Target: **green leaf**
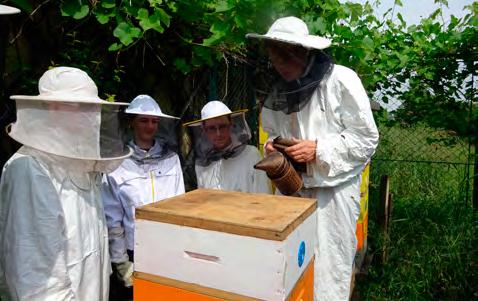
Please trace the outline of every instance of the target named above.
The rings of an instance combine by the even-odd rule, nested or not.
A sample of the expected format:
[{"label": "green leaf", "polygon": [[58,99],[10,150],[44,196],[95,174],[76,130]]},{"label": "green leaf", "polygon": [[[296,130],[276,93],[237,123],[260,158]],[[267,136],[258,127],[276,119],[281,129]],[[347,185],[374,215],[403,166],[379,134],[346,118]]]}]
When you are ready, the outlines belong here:
[{"label": "green leaf", "polygon": [[406,55],[403,55],[399,53],[397,53],[397,55],[400,61],[400,65],[403,66],[407,66],[405,65],[409,62],[410,58]]},{"label": "green leaf", "polygon": [[191,71],[191,67],[190,66],[185,60],[186,59],[181,58],[177,58],[174,60],[174,64],[178,70],[182,72],[183,74],[187,74]]},{"label": "green leaf", "polygon": [[110,16],[105,14],[95,14],[95,16],[97,20],[100,24],[105,24],[109,22]]},{"label": "green leaf", "polygon": [[211,27],[210,30],[213,34],[208,38],[203,40],[203,45],[205,46],[209,46],[214,45],[224,37],[228,34],[230,33],[230,25],[225,22],[220,21],[216,21]]},{"label": "green leaf", "polygon": [[139,22],[139,23],[145,32],[146,31],[150,29],[153,29],[161,33],[164,33],[164,29],[161,25],[160,17],[160,13],[157,10],[151,15],[150,16],[148,10],[142,8],[138,10],[137,20],[138,18]]},{"label": "green leaf", "polygon": [[101,6],[105,8],[112,8],[116,6],[116,4],[115,0],[101,0]]},{"label": "green leaf", "polygon": [[144,8],[140,8],[137,13],[137,14],[136,18],[140,21],[147,20],[149,18],[149,14],[148,10]]},{"label": "green leaf", "polygon": [[442,10],[443,9],[439,8],[437,9],[433,12],[430,15],[429,19],[435,19],[442,14]]},{"label": "green leaf", "polygon": [[235,6],[232,4],[228,3],[228,1],[224,0],[223,0],[219,2],[216,7],[215,12],[223,12],[231,10]]},{"label": "green leaf", "polygon": [[402,14],[398,12],[397,15],[397,17],[400,21],[401,25],[405,27],[406,25],[406,23],[403,18]]},{"label": "green leaf", "polygon": [[159,8],[157,10],[156,8],[155,14],[157,13],[161,22],[165,24],[167,28],[168,26],[169,28],[171,18],[172,17],[163,10],[164,9]]},{"label": "green leaf", "polygon": [[350,8],[350,13],[351,13],[350,17],[351,21],[357,21],[358,19],[362,14],[362,5],[356,3],[354,4],[349,4]]},{"label": "green leaf", "polygon": [[444,6],[448,7],[448,1],[446,0],[437,0],[433,1],[436,3],[440,3],[446,5]]},{"label": "green leaf", "polygon": [[450,22],[448,28],[449,31],[455,28],[455,26],[459,23],[459,19],[453,15],[451,15],[450,18]]},{"label": "green leaf", "polygon": [[247,24],[247,21],[245,17],[241,15],[235,15],[234,18],[234,20],[236,24],[239,28],[246,28]]},{"label": "green leaf", "polygon": [[109,102],[115,102],[116,96],[115,94],[110,94],[106,93],[105,96],[106,94],[106,98],[105,100]]},{"label": "green leaf", "polygon": [[212,57],[212,51],[211,49],[207,47],[196,46],[192,49],[194,49],[194,54],[201,58],[201,59],[209,65],[211,65],[213,64]]},{"label": "green leaf", "polygon": [[123,44],[118,43],[114,43],[110,45],[108,49],[110,51],[116,51],[122,48],[123,46]]},{"label": "green leaf", "polygon": [[364,46],[364,48],[369,49],[370,49],[370,50],[374,48],[374,44],[373,40],[369,37],[368,36],[364,37],[362,41]]},{"label": "green leaf", "polygon": [[433,80],[434,76],[433,72],[429,71],[425,71],[427,72],[423,72],[425,73],[423,74],[426,79]]},{"label": "green leaf", "polygon": [[93,11],[93,13],[100,24],[104,24],[108,23],[111,17],[115,16],[117,12],[115,8],[111,10],[106,9],[102,7],[98,7],[98,5]]},{"label": "green leaf", "polygon": [[138,38],[141,34],[141,30],[138,28],[126,22],[122,22],[114,29],[113,34],[116,37],[120,40],[122,44],[127,46],[132,43],[134,39]]},{"label": "green leaf", "polygon": [[210,29],[211,32],[214,33],[221,33],[225,35],[225,34],[229,32],[230,26],[230,25],[225,22],[221,21],[216,21],[218,22],[213,23]]},{"label": "green leaf", "polygon": [[176,13],[178,9],[178,7],[176,3],[174,2],[168,2],[167,5],[170,11],[174,13]]},{"label": "green leaf", "polygon": [[149,1],[151,7],[156,7],[162,4],[164,2],[161,0],[148,0],[148,3]]},{"label": "green leaf", "polygon": [[226,35],[222,33],[215,33],[208,38],[204,39],[202,45],[207,46],[215,45],[220,40]]},{"label": "green leaf", "polygon": [[323,34],[326,33],[326,26],[327,26],[325,21],[322,17],[318,17],[314,23],[319,34]]},{"label": "green leaf", "polygon": [[135,2],[129,1],[124,1],[120,2],[122,3],[121,9],[126,13],[126,16],[123,14],[120,16],[123,20],[124,18],[125,17],[130,17],[127,15],[135,16],[138,14],[138,10],[142,7],[140,6],[138,6]]},{"label": "green leaf", "polygon": [[347,40],[352,40],[355,36],[350,27],[347,27],[343,25],[336,25],[335,28],[335,33],[341,38]]},{"label": "green leaf", "polygon": [[89,12],[89,6],[86,4],[82,4],[82,0],[65,0],[61,5],[61,11],[63,16],[67,16],[72,17],[75,19],[81,19],[87,16]]}]

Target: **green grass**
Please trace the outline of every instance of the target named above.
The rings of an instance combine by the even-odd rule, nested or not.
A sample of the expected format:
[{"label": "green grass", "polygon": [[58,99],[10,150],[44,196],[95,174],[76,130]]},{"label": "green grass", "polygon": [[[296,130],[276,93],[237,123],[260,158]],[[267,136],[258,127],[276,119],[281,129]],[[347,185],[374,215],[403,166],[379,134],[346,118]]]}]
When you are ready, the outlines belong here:
[{"label": "green grass", "polygon": [[379,126],[380,136],[380,142],[374,158],[381,159],[408,160],[420,161],[421,160],[445,162],[453,162],[465,163],[469,160],[468,140],[451,135],[448,131],[432,129],[423,125],[415,125],[417,126],[404,128],[396,126],[393,127]]},{"label": "green grass", "polygon": [[[360,280],[358,284],[361,299],[367,300],[478,300],[478,213],[471,208],[470,202],[472,181],[467,181],[473,173],[463,164],[452,164],[413,162],[399,162],[374,160],[371,167],[369,249],[374,259],[366,277]],[[464,141],[457,140],[457,144],[447,146],[441,143],[430,144],[426,143],[427,139],[445,134],[421,126],[414,128],[381,128],[381,144],[376,154],[377,158],[419,161],[426,160],[441,161],[468,162],[468,144]],[[390,174],[393,203],[390,237],[384,237],[376,223],[378,204],[378,185],[381,174]],[[383,244],[389,245],[389,259],[385,264],[380,261]],[[465,198],[467,190],[469,199]]]}]

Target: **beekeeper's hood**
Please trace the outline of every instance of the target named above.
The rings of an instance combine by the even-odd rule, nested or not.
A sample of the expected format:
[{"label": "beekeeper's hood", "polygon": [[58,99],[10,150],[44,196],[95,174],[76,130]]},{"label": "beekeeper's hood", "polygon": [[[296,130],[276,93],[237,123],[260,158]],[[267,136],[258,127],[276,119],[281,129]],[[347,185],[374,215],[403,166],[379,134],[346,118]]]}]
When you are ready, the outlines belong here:
[{"label": "beekeeper's hood", "polygon": [[0,5],[0,15],[5,15],[16,14],[20,13],[20,10],[14,7],[9,6],[5,5]]},{"label": "beekeeper's hood", "polygon": [[[201,119],[182,124],[189,128],[193,140],[196,159],[196,163],[203,166],[207,166],[212,162],[223,158],[226,159],[237,156],[244,149],[251,137],[250,129],[245,119],[245,113],[247,109],[232,112],[222,101],[210,101],[201,109]],[[215,149],[213,144],[208,137],[206,131],[213,131],[220,132],[224,130],[219,127],[211,129],[206,127],[207,121],[219,117],[228,117],[230,120],[230,126],[229,130],[231,137],[231,144],[222,150]]]},{"label": "beekeeper's hood", "polygon": [[247,34],[245,37],[265,42],[270,60],[275,68],[270,68],[271,64],[264,64],[269,60],[258,59],[256,69],[256,85],[259,99],[267,95],[263,105],[270,110],[281,111],[287,114],[299,111],[307,104],[312,93],[316,90],[323,78],[330,74],[333,67],[333,63],[330,57],[321,51],[331,45],[331,41],[323,37],[310,34],[305,22],[298,18],[290,16],[278,19],[272,24],[267,33],[262,35],[254,33]]},{"label": "beekeeper's hood", "polygon": [[66,67],[57,67],[45,72],[39,81],[39,95],[34,96],[20,95],[10,96],[16,101],[17,111],[17,121],[9,126],[7,130],[12,138],[25,145],[46,153],[72,159],[81,160],[99,161],[120,160],[130,156],[131,150],[122,142],[118,121],[118,113],[120,106],[124,106],[128,103],[108,102],[98,98],[98,90],[92,79],[83,71],[76,68]]},{"label": "beekeeper's hood", "polygon": [[128,143],[134,150],[132,158],[135,161],[141,164],[149,161],[167,157],[175,154],[178,150],[178,137],[177,132],[180,118],[163,113],[157,101],[148,95],[137,95],[131,102],[124,112],[130,115],[130,123],[136,115],[154,116],[159,118],[158,124],[158,128],[154,136],[155,142],[153,148],[148,151],[141,150],[134,142],[134,129],[130,126],[127,127],[126,138],[129,142]]},{"label": "beekeeper's hood", "polygon": [[147,95],[139,95],[133,99],[133,100],[128,106],[125,111],[126,113],[131,114],[141,115],[156,116],[161,118],[172,119],[180,119],[174,116],[168,115],[163,113],[157,102],[151,96]]},{"label": "beekeeper's hood", "polygon": [[277,19],[271,26],[266,34],[262,34],[252,33],[246,34],[246,38],[251,38],[274,41],[301,46],[310,49],[325,49],[331,45],[331,40],[315,35],[310,35],[308,28],[304,21],[296,17],[290,16]]}]

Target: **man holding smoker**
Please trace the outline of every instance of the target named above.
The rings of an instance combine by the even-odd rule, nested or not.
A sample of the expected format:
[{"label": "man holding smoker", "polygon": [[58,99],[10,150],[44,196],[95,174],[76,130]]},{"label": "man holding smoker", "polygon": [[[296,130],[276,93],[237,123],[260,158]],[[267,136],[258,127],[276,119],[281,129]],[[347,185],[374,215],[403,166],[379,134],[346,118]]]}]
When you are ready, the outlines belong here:
[{"label": "man holding smoker", "polygon": [[356,246],[355,229],[360,210],[360,187],[361,173],[373,154],[378,143],[378,133],[371,111],[368,97],[359,78],[354,71],[343,66],[333,64],[332,59],[321,50],[330,46],[331,41],[325,38],[309,34],[307,26],[303,21],[295,17],[285,17],[275,21],[266,34],[247,34],[248,38],[260,39],[264,42],[270,60],[281,79],[277,82],[265,101],[262,113],[262,124],[270,139],[265,146],[266,154],[276,151],[271,140],[279,136],[292,139],[296,144],[284,149],[292,160],[306,164],[306,171],[301,174],[304,185],[298,194],[303,197],[315,198],[318,202],[318,211],[317,244],[315,248],[315,271],[314,288],[315,300],[348,300]]}]

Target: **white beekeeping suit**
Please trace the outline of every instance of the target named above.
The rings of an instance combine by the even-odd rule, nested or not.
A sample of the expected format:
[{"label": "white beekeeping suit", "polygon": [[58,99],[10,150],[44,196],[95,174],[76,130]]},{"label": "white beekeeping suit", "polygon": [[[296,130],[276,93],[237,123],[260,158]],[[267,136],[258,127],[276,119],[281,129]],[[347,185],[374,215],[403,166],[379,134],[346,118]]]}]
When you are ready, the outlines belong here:
[{"label": "white beekeeping suit", "polygon": [[182,170],[179,158],[170,142],[175,135],[174,130],[171,126],[164,126],[168,123],[172,125],[176,124],[178,118],[163,113],[155,100],[148,95],[139,95],[133,100],[125,111],[133,123],[135,118],[143,118],[145,123],[154,122],[152,128],[138,130],[146,131],[155,130],[149,137],[152,146],[147,150],[141,148],[136,138],[129,140],[128,144],[133,150],[133,155],[124,161],[118,169],[104,176],[102,193],[109,233],[110,251],[111,260],[118,272],[120,278],[125,286],[131,286],[133,269],[132,260],[127,252],[132,253],[134,249],[134,222],[135,208],[181,194],[185,192]]},{"label": "white beekeeping suit", "polygon": [[[255,193],[271,193],[271,186],[265,173],[254,169],[253,166],[263,158],[256,147],[247,144],[251,137],[250,130],[245,120],[244,114],[246,110],[233,112],[223,103],[219,101],[210,101],[201,109],[201,120],[186,123],[192,132],[194,143],[194,149],[196,157],[195,166],[198,188],[206,188]],[[215,142],[216,138],[220,140]]]},{"label": "white beekeeping suit", "polygon": [[[265,102],[262,112],[262,124],[271,139],[278,136],[299,139],[301,147],[289,147],[288,154],[307,164],[307,171],[301,174],[304,186],[299,192],[300,196],[318,199],[318,207],[317,244],[315,250],[314,289],[315,300],[349,300],[350,284],[356,248],[356,224],[360,210],[360,176],[363,169],[370,159],[378,143],[378,133],[371,111],[368,97],[356,73],[345,67],[333,64],[330,58],[319,50],[331,45],[327,39],[309,34],[306,24],[300,19],[293,17],[277,19],[265,35],[247,34],[248,37],[264,40],[272,63],[282,78],[274,87]],[[297,68],[303,61],[304,69]],[[312,144],[312,151],[305,149]],[[288,65],[292,61],[296,62],[294,66]]]},{"label": "white beekeeping suit", "polygon": [[120,140],[117,121],[117,113],[120,103],[109,103],[99,98],[96,85],[86,73],[76,68],[58,67],[45,72],[39,80],[39,96],[12,96],[17,106],[17,121],[9,127],[9,135],[23,145],[4,166],[0,187],[0,294],[2,300],[108,300],[110,266],[106,225],[100,194],[100,172],[115,169],[131,152]]}]

